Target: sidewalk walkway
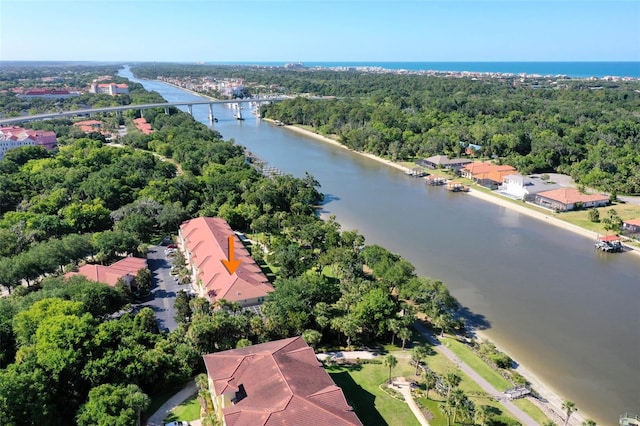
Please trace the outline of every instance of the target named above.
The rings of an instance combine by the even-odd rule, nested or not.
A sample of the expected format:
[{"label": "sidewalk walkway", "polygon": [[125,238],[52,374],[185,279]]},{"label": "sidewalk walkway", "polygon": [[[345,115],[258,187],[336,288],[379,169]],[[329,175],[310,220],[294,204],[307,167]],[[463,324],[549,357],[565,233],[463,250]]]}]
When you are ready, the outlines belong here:
[{"label": "sidewalk walkway", "polygon": [[406,381],[404,377],[393,378],[392,383],[393,389],[398,390],[404,397],[411,410],[416,418],[422,426],[431,426],[420,409],[413,398],[411,391],[410,383]]},{"label": "sidewalk walkway", "polygon": [[[191,380],[184,388],[169,399],[148,419],[147,426],[164,426],[164,420],[169,414],[173,408],[174,408],[191,396],[197,393],[197,387],[195,381]],[[189,423],[193,426],[197,425],[194,421]]]},{"label": "sidewalk walkway", "polygon": [[539,425],[530,416],[510,401],[500,392],[465,363],[460,359],[448,348],[441,344],[439,340],[432,336],[422,324],[417,322],[413,324],[417,331],[433,344],[434,349],[443,354],[458,366],[460,370],[473,380],[485,391],[490,395],[495,398],[522,424],[526,426],[534,426]]}]

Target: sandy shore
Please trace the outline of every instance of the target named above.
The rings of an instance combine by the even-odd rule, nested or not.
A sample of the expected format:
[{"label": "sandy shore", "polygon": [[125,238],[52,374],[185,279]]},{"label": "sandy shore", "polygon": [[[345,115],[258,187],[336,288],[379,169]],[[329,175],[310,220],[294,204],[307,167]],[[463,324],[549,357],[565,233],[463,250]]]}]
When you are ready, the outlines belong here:
[{"label": "sandy shore", "polygon": [[[576,233],[591,239],[598,237],[596,233],[566,222],[554,217],[551,213],[547,214],[527,208],[525,205],[520,205],[498,195],[493,195],[477,190],[471,189],[468,194],[479,199],[496,204],[500,206],[540,220],[568,231]],[[562,409],[563,398],[556,393],[551,386],[545,383],[524,366],[520,365],[515,370],[527,379],[535,390],[547,402],[541,402],[533,400],[547,416],[558,424],[564,424],[564,415]],[[344,149],[406,172],[412,169],[374,155],[352,150],[332,139],[296,126],[289,125],[284,128]],[[579,411],[571,416],[569,424],[577,426],[581,425],[585,418]],[[475,331],[477,339],[489,340],[486,335],[479,331]],[[640,251],[634,250],[633,253],[640,255]]]},{"label": "sandy shore", "polygon": [[[594,240],[598,237],[597,233],[580,227],[557,218],[550,212],[547,214],[529,208],[523,203],[520,205],[505,197],[498,194],[488,194],[479,190],[471,188],[468,194],[474,197],[500,206],[534,218],[545,222],[549,224]],[[284,128],[333,145],[395,168],[408,173],[412,169],[389,160],[371,154],[355,151],[341,144],[333,139],[293,125],[286,125]],[[640,251],[628,246],[633,254],[640,255]]]}]

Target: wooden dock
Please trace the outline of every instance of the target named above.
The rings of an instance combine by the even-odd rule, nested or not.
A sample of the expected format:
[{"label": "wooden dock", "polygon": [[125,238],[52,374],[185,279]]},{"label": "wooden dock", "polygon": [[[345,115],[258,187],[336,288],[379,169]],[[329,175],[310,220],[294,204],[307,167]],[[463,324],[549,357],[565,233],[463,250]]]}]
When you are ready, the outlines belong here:
[{"label": "wooden dock", "polygon": [[406,172],[407,175],[413,177],[423,177],[428,175],[428,173],[422,169],[420,168],[414,168]]},{"label": "wooden dock", "polygon": [[447,179],[443,177],[437,176],[435,176],[431,175],[433,176],[428,176],[425,180],[428,185],[437,186],[445,185],[447,183]]},{"label": "wooden dock", "polygon": [[620,237],[616,235],[610,235],[608,236],[602,236],[597,238],[595,242],[595,248],[604,252],[612,253],[617,252],[622,252],[623,250],[622,242]]},{"label": "wooden dock", "polygon": [[448,182],[446,186],[446,190],[453,192],[469,192],[469,188],[459,182]]}]

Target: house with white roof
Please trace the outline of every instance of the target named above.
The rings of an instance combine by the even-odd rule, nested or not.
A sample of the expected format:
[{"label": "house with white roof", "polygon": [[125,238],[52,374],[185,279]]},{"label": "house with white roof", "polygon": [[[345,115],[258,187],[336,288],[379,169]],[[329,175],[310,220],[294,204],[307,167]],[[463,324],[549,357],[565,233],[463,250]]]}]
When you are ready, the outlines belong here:
[{"label": "house with white roof", "polygon": [[510,174],[503,177],[503,182],[498,189],[498,193],[515,199],[529,201],[533,200],[535,194],[541,192],[560,188],[561,186],[557,184],[544,181],[537,176],[525,176],[515,173],[517,174]]}]

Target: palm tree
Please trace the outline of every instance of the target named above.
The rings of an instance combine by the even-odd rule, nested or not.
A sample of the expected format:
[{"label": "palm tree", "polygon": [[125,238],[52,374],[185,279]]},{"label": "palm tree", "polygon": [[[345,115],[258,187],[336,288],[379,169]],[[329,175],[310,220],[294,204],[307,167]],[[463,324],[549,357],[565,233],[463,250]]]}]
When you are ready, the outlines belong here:
[{"label": "palm tree", "polygon": [[453,420],[454,424],[457,420],[457,417],[461,407],[466,397],[462,389],[457,388],[450,391],[450,397],[448,400],[448,402],[451,406],[453,410]]},{"label": "palm tree", "polygon": [[196,376],[195,380],[196,386],[197,384],[198,389],[203,390],[208,388],[209,384],[208,379],[208,375],[204,373],[201,373]]},{"label": "palm tree", "polygon": [[596,426],[596,422],[594,420],[590,419],[586,419],[586,420],[582,422],[582,426]]},{"label": "palm tree", "polygon": [[453,407],[448,403],[450,402],[440,403],[439,406],[440,410],[445,414],[447,421],[447,426],[450,426],[451,422],[451,415],[453,411]]},{"label": "palm tree", "polygon": [[435,388],[437,382],[437,378],[435,374],[431,371],[427,371],[424,378],[424,381],[426,389],[426,398],[429,399],[428,394],[429,396],[429,390]]},{"label": "palm tree", "polygon": [[475,422],[481,426],[485,426],[491,415],[490,407],[486,405],[481,405],[476,409],[475,414]]},{"label": "palm tree", "polygon": [[411,331],[408,328],[404,327],[400,329],[398,333],[398,337],[402,340],[402,350],[405,350],[406,341],[410,339],[412,335]]},{"label": "palm tree", "polygon": [[385,356],[384,361],[384,365],[389,367],[389,373],[388,382],[390,385],[391,381],[391,377],[392,369],[393,368],[397,365],[398,361],[396,357],[393,354],[389,354]]},{"label": "palm tree", "polygon": [[412,353],[412,360],[415,364],[415,375],[417,376],[419,373],[420,363],[425,356],[426,358],[427,352],[427,348],[423,345],[419,346],[417,346],[413,348]]},{"label": "palm tree", "polygon": [[573,412],[577,411],[577,407],[576,407],[574,402],[567,400],[565,400],[562,405],[562,409],[566,412],[565,426],[567,425],[571,416]]},{"label": "palm tree", "polygon": [[391,318],[387,320],[387,327],[391,333],[391,345],[394,345],[395,337],[396,333],[398,333],[400,329],[400,321],[396,318]]},{"label": "palm tree", "polygon": [[455,373],[448,373],[444,378],[444,380],[447,385],[447,394],[446,398],[448,402],[449,401],[452,389],[457,387],[460,383],[462,379],[461,378],[460,376]]}]

